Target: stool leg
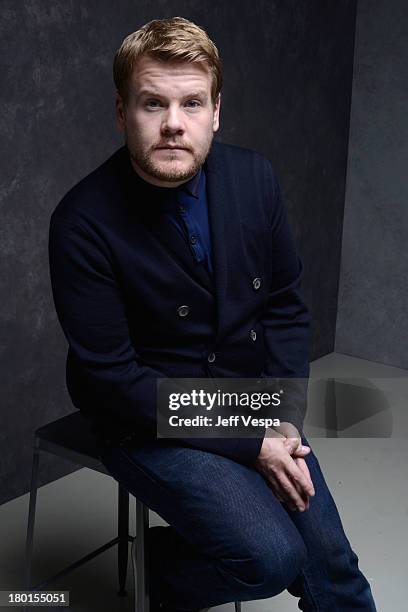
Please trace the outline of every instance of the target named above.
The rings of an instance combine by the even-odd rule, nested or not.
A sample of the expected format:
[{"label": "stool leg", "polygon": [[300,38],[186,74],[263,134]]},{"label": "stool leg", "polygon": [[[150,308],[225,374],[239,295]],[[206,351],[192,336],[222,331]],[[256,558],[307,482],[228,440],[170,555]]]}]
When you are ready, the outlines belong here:
[{"label": "stool leg", "polygon": [[24,586],[24,590],[30,590],[31,586],[32,556],[33,552],[34,525],[35,521],[36,501],[37,497],[38,481],[39,454],[40,452],[37,439],[36,438],[33,456],[31,482],[30,488],[29,507],[26,542],[25,561]]},{"label": "stool leg", "polygon": [[149,612],[149,589],[148,578],[147,535],[146,531],[149,527],[149,510],[143,503],[136,499],[136,536],[133,541],[132,546],[132,557],[135,586],[135,612]]},{"label": "stool leg", "polygon": [[[24,584],[24,590],[31,590],[31,580],[32,566],[33,546],[35,517],[38,482],[39,456],[40,451],[38,445],[38,440],[36,437],[34,445],[31,480],[30,488],[29,505],[25,553]],[[23,605],[20,612],[25,612],[29,609]]]},{"label": "stool leg", "polygon": [[118,536],[119,540],[118,545],[118,564],[119,586],[118,596],[124,596],[127,594],[126,588],[126,583],[128,559],[128,546],[129,524],[129,494],[127,490],[119,484],[118,487]]},{"label": "stool leg", "polygon": [[241,602],[235,602],[235,612],[241,612]]}]

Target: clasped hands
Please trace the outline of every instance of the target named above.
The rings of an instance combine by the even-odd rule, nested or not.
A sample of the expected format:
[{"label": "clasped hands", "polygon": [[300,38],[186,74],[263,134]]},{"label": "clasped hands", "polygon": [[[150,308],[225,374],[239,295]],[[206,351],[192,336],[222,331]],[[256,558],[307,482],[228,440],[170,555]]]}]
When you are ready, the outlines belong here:
[{"label": "clasped hands", "polygon": [[295,426],[287,422],[281,422],[280,427],[268,428],[258,457],[255,462],[256,469],[261,473],[279,501],[288,506],[290,510],[294,511],[298,510],[302,512],[309,508],[309,498],[315,494],[313,485],[307,465],[304,458],[310,451],[310,447],[302,445],[300,434]]}]

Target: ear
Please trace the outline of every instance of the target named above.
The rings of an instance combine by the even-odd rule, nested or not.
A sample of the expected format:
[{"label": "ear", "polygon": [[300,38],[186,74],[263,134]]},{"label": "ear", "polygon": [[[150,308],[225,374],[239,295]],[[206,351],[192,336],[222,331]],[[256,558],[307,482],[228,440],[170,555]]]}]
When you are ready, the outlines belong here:
[{"label": "ear", "polygon": [[221,93],[219,93],[216,100],[214,108],[213,123],[213,131],[216,132],[219,128],[220,121],[219,118],[220,114],[221,98]]},{"label": "ear", "polygon": [[122,98],[118,92],[116,92],[115,103],[115,109],[116,115],[117,125],[120,131],[124,132],[125,128],[125,106]]}]

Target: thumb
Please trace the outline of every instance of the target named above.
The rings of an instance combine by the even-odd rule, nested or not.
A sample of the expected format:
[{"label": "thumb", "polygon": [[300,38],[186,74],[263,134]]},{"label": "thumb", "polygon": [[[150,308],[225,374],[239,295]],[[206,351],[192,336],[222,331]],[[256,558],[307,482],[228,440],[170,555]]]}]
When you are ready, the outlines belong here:
[{"label": "thumb", "polygon": [[285,447],[291,455],[294,454],[299,457],[302,457],[306,455],[310,452],[310,448],[306,446],[302,445],[300,438],[291,437],[293,438],[287,438],[284,442]]},{"label": "thumb", "polygon": [[301,445],[296,451],[294,451],[293,455],[300,458],[305,456],[310,453],[310,447]]},{"label": "thumb", "polygon": [[284,444],[288,452],[291,454],[297,451],[301,448],[302,444],[300,439],[296,437],[288,437],[284,440]]}]

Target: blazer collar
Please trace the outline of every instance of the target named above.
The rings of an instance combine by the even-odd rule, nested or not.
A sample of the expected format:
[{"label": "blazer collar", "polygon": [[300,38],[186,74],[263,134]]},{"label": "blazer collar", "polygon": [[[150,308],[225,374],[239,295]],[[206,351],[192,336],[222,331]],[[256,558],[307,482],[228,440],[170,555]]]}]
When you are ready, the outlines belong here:
[{"label": "blazer collar", "polygon": [[210,222],[210,230],[212,247],[217,319],[216,342],[219,338],[226,323],[225,297],[227,282],[227,243],[230,230],[226,221],[230,217],[232,202],[230,201],[231,195],[228,188],[227,170],[222,162],[219,144],[213,141],[208,157],[204,165],[206,173],[207,185],[207,193]]}]

